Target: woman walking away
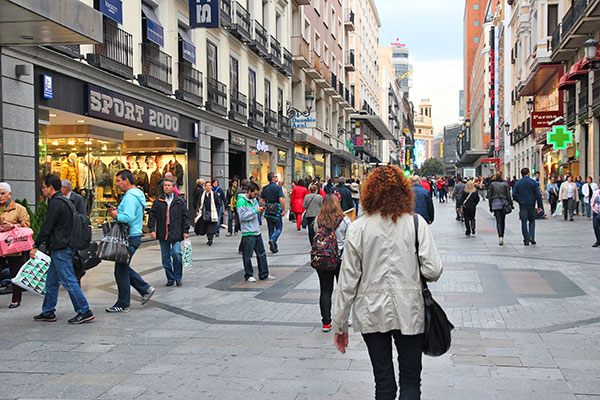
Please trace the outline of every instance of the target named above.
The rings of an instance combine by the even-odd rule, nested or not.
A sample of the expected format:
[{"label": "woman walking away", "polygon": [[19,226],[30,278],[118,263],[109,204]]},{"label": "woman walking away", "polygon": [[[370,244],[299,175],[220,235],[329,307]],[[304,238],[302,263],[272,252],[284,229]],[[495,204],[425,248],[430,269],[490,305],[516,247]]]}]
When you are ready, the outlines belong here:
[{"label": "woman walking away", "polygon": [[213,236],[217,233],[218,215],[219,211],[222,205],[222,202],[219,196],[215,195],[210,181],[205,181],[205,191],[200,198],[199,203],[196,207],[195,232],[198,235],[206,235],[208,240],[207,243],[210,247],[213,242]]},{"label": "woman walking away", "polygon": [[556,210],[558,201],[559,193],[559,187],[554,176],[552,176],[546,186],[546,196],[550,204],[551,211],[550,215],[554,215]]},{"label": "woman walking away", "polygon": [[560,185],[559,196],[559,201],[562,201],[564,220],[566,221],[568,216],[570,217],[570,221],[574,221],[575,205],[579,198],[577,185],[572,179],[572,175],[567,175],[567,180]]},{"label": "woman walking away", "polygon": [[511,194],[511,190],[507,182],[502,179],[502,171],[496,171],[494,178],[489,187],[488,195],[489,209],[494,215],[496,220],[496,224],[499,240],[499,245],[503,245],[504,240],[506,211],[507,207],[510,207],[509,212],[513,207],[512,197]]},{"label": "woman walking away", "polygon": [[466,228],[465,236],[476,235],[475,224],[475,217],[477,204],[479,203],[479,197],[473,181],[469,181],[466,185],[463,193],[458,201],[458,207],[462,206],[464,218]]},{"label": "woman walking away", "polygon": [[[338,255],[341,260],[347,230],[352,222],[349,217],[345,216],[342,211],[339,199],[334,195],[327,195],[323,200],[323,204],[316,220],[313,222],[314,228],[319,235],[325,235],[333,231],[335,234],[335,242],[337,242]],[[334,277],[337,281],[339,274],[340,266],[330,265],[330,268],[324,269],[317,269],[320,286],[320,309],[322,320],[322,328],[323,332],[329,332],[331,329],[331,301],[334,285]],[[313,249],[312,254],[320,254],[319,244],[326,244],[326,240],[322,242],[318,241],[312,245]]]},{"label": "woman walking away", "polygon": [[[367,346],[375,378],[376,399],[396,399],[397,387],[392,357],[392,337],[396,345],[400,372],[400,400],[420,399],[424,321],[424,309],[421,285],[422,277],[428,281],[436,281],[442,273],[441,261],[434,240],[424,219],[417,215],[419,232],[415,232],[412,211],[414,196],[410,182],[397,166],[380,166],[368,175],[362,186],[361,201],[364,212],[348,229],[338,284],[334,299],[333,317],[334,342],[339,351],[344,353],[348,344],[348,315],[353,304],[354,330],[361,333]],[[417,261],[414,235],[418,236],[420,271]]]},{"label": "woman walking away", "polygon": [[591,209],[593,213],[593,227],[596,239],[596,241],[593,245],[593,247],[600,247],[600,189],[596,189],[591,197]]},{"label": "woman walking away", "polygon": [[588,176],[585,183],[582,188],[582,193],[583,201],[585,205],[585,213],[589,221],[591,218],[591,198],[594,192],[599,188],[597,184],[593,181],[592,176]]},{"label": "woman walking away", "polygon": [[307,189],[305,187],[305,183],[303,179],[300,179],[295,187],[293,188],[291,196],[291,211],[295,214],[297,227],[297,230],[300,231],[301,225],[302,214],[304,210],[303,206],[304,198],[308,193]]},{"label": "woman walking away", "polygon": [[315,183],[310,186],[311,193],[305,196],[303,203],[303,207],[306,211],[304,216],[307,220],[307,224],[308,230],[309,241],[312,247],[315,233],[314,224],[315,219],[319,214],[323,202],[323,198],[320,193],[320,185]]}]

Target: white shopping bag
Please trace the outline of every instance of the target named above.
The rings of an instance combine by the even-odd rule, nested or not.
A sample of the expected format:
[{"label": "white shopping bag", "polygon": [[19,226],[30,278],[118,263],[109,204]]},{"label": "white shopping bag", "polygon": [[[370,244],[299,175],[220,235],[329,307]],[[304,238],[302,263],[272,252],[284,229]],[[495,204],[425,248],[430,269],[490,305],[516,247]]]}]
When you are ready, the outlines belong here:
[{"label": "white shopping bag", "polygon": [[191,241],[189,238],[183,240],[181,245],[182,247],[182,260],[183,268],[191,267],[193,262],[192,247]]},{"label": "white shopping bag", "polygon": [[562,216],[562,204],[560,201],[557,205],[556,209],[553,215],[554,216]]},{"label": "white shopping bag", "polygon": [[35,255],[35,259],[29,259],[21,268],[13,280],[12,278],[12,283],[19,286],[24,289],[43,296],[46,294],[46,282],[47,272],[51,262],[51,260],[49,256],[38,250]]}]

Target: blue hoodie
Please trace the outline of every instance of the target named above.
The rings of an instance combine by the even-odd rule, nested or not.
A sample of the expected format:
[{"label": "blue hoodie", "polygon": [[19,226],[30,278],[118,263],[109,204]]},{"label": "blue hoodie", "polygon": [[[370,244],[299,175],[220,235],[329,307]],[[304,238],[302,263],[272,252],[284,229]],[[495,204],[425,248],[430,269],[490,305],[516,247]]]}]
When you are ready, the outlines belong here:
[{"label": "blue hoodie", "polygon": [[144,213],[146,206],[146,199],[144,193],[138,188],[132,188],[126,192],[121,201],[118,207],[117,221],[130,225],[129,226],[129,236],[138,236],[142,235],[142,229]]}]

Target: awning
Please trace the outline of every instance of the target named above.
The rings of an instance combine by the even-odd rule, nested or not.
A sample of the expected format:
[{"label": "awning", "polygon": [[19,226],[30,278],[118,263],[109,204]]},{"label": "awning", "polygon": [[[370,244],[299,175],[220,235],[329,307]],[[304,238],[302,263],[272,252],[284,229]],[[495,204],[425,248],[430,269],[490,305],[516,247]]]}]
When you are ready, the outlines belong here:
[{"label": "awning", "polygon": [[568,73],[567,73],[563,75],[562,75],[559,81],[558,90],[566,90],[577,83],[575,80],[569,80],[568,77]]},{"label": "awning", "polygon": [[586,63],[586,59],[582,58],[572,66],[568,74],[568,80],[573,80],[581,79],[585,74],[586,76],[589,72],[588,63]]},{"label": "awning", "polygon": [[549,95],[554,85],[550,84],[552,82],[556,82],[555,80],[559,78],[562,73],[563,69],[561,64],[542,64],[537,67],[534,72],[530,74],[519,94],[521,96]]},{"label": "awning", "polygon": [[336,150],[333,147],[320,140],[316,138],[311,135],[300,133],[296,130],[294,134],[294,143],[306,143],[314,146],[319,148],[327,153],[332,153]]},{"label": "awning", "polygon": [[349,152],[345,150],[340,149],[336,149],[333,153],[333,155],[343,159],[350,162],[356,162],[360,161],[359,157],[356,156]]},{"label": "awning", "polygon": [[486,150],[468,150],[463,153],[461,158],[456,165],[459,167],[466,167],[474,165],[479,159],[485,157],[489,157],[489,152]]},{"label": "awning", "polygon": [[367,124],[381,137],[386,140],[392,140],[396,139],[385,123],[379,117],[375,115],[363,114],[351,114],[350,116],[351,120],[361,121]]},{"label": "awning", "polygon": [[178,32],[182,42],[182,57],[193,64],[195,64],[196,60],[196,49],[191,38],[188,34],[183,28],[179,27]]},{"label": "awning", "polygon": [[146,35],[147,39],[159,45],[160,46],[164,46],[164,30],[157,15],[155,13],[153,9],[146,5],[147,4],[142,3],[142,12],[146,20]]},{"label": "awning", "polygon": [[1,0],[0,5],[0,46],[35,45],[95,44],[93,43],[103,43],[102,16],[100,12],[78,0],[47,1],[31,0]]},{"label": "awning", "polygon": [[121,0],[99,0],[99,8],[102,13],[109,18],[120,24],[124,23],[123,22],[123,8]]}]

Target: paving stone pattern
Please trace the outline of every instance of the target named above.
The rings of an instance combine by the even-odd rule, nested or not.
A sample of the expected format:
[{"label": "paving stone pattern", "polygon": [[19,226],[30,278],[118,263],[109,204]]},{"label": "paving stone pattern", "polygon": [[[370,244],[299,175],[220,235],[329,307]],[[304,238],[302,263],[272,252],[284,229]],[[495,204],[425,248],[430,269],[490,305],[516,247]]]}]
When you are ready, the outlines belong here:
[{"label": "paving stone pattern", "polygon": [[[106,314],[104,308],[113,304],[116,298],[112,264],[104,262],[83,278],[83,289],[97,317],[94,323],[71,327],[66,322],[74,313],[66,292],[60,292],[56,323],[35,323],[31,317],[40,311],[42,298],[25,292],[21,308],[8,310],[9,296],[3,296],[0,322],[3,350],[0,354],[0,399],[368,399],[374,397],[374,383],[368,355],[360,334],[351,333],[349,350],[343,356],[332,346],[333,333],[321,333],[318,303],[318,278],[309,266],[307,230],[297,232],[294,225],[286,221],[277,256],[269,254],[270,272],[277,278],[275,282],[244,283],[241,256],[236,252],[240,237],[219,237],[210,249],[201,236],[193,238],[195,264],[184,272],[184,286],[166,288],[157,244],[146,244],[135,254],[133,265],[158,290],[150,302],[142,307],[134,294],[130,314]],[[450,352],[439,358],[424,357],[423,399],[455,399],[600,399],[600,281],[598,273],[600,249],[592,249],[593,237],[591,222],[581,216],[572,223],[553,218],[537,222],[537,246],[523,247],[517,213],[508,216],[505,246],[498,246],[494,219],[484,207],[478,208],[476,237],[465,237],[462,224],[454,220],[452,204],[436,204],[436,222],[431,226],[444,262],[444,273],[439,282],[430,286],[456,327]]]}]

